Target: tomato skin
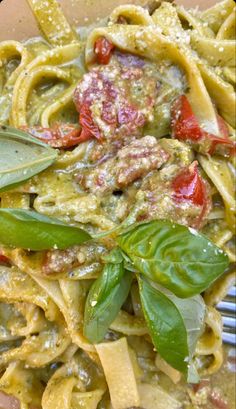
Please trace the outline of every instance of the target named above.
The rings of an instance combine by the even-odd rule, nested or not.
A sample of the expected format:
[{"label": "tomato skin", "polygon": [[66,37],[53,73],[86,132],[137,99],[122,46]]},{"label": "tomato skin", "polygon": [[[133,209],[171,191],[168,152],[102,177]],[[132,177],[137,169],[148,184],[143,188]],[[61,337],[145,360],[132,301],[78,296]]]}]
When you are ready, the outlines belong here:
[{"label": "tomato skin", "polygon": [[0,252],[0,264],[3,263],[4,264],[8,264],[9,263],[9,259]]},{"label": "tomato skin", "polygon": [[117,118],[116,109],[113,102],[111,101],[104,101],[102,105],[103,105],[102,111],[102,115],[101,116],[103,121],[110,125],[118,126],[117,125]]},{"label": "tomato skin", "polygon": [[91,109],[89,103],[84,103],[81,108],[80,113],[80,124],[82,128],[81,134],[80,137],[80,142],[83,142],[94,138],[101,141],[102,137],[100,131],[98,127],[94,122],[92,115]]},{"label": "tomato skin", "polygon": [[185,95],[181,95],[180,97],[175,100],[172,106],[172,110],[171,115],[172,119],[171,122],[172,130],[176,139],[185,141],[189,139],[194,142],[202,139],[202,132],[199,126],[197,119],[192,110],[190,103]]},{"label": "tomato skin", "polygon": [[173,191],[172,196],[173,200],[177,203],[181,203],[185,202],[202,209],[199,215],[191,226],[198,229],[202,226],[205,216],[210,211],[212,204],[210,196],[208,191],[208,187],[207,183],[203,180],[198,170],[198,162],[194,161],[189,167],[183,168],[180,172],[172,181],[171,187]]},{"label": "tomato skin", "polygon": [[196,117],[186,96],[182,95],[173,102],[171,113],[171,120],[172,136],[177,139],[188,142],[198,151],[202,153],[211,155],[215,154],[221,154],[224,156],[229,156],[235,154],[236,145],[229,137],[229,131],[227,126],[222,117],[217,114],[217,118],[219,129],[221,136],[218,136],[205,131],[201,127]]},{"label": "tomato skin", "polygon": [[72,147],[80,143],[80,135],[81,131],[79,127],[71,124],[56,124],[50,128],[46,128],[39,126],[30,127],[28,128],[24,127],[23,129],[25,130],[33,136],[39,139],[48,144],[54,148],[59,148],[64,149]]},{"label": "tomato skin", "polygon": [[224,400],[220,394],[214,391],[212,391],[209,397],[210,402],[213,404],[216,409],[229,409],[229,407],[227,401]]},{"label": "tomato skin", "polygon": [[219,138],[215,136],[214,138],[214,135],[211,139],[211,146],[208,151],[207,153],[210,155],[219,154],[221,154],[222,149],[220,149],[220,147],[224,148],[223,151],[223,156],[231,156],[235,155],[236,151],[236,146],[234,142],[229,140],[230,139]]},{"label": "tomato skin", "polygon": [[219,126],[220,134],[221,134],[223,138],[228,138],[229,136],[229,131],[227,126],[224,120],[221,116],[217,114],[218,126]]},{"label": "tomato skin", "polygon": [[211,386],[210,381],[209,379],[203,379],[197,384],[193,384],[191,385],[194,392],[195,393],[199,392],[202,389],[206,387],[210,387]]},{"label": "tomato skin", "polygon": [[96,60],[99,64],[106,65],[109,63],[112,53],[112,52],[115,47],[111,42],[104,37],[100,37],[100,38],[96,40],[95,44],[94,51],[96,55]]},{"label": "tomato skin", "polygon": [[199,393],[200,392],[201,394],[202,389],[206,389],[204,395],[207,394],[207,399],[208,403],[210,403],[217,409],[229,409],[228,403],[221,395],[217,390],[213,388],[209,379],[203,379],[199,384],[195,384],[191,386],[195,394]]},{"label": "tomato skin", "polygon": [[199,174],[197,166],[199,166],[195,160],[188,168],[184,168],[174,179],[172,182],[172,187],[174,191],[173,197],[177,201],[189,201],[196,205],[200,206],[204,206],[206,202],[206,189],[203,180]]}]

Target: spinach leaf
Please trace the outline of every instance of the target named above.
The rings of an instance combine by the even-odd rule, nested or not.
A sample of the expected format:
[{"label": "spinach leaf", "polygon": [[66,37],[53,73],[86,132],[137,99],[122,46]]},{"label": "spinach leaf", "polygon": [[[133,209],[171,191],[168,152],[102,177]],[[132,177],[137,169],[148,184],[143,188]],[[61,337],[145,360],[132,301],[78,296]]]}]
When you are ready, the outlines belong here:
[{"label": "spinach leaf", "polygon": [[33,211],[18,209],[2,209],[0,211],[0,243],[9,246],[33,250],[44,250],[53,248],[64,249],[77,244],[80,244],[91,239],[91,236],[85,231],[79,228],[70,226],[56,219],[50,218]]},{"label": "spinach leaf", "polygon": [[165,294],[153,287],[144,279],[140,275],[139,280],[139,285],[141,301],[144,314],[150,333],[153,343],[161,357],[174,368],[187,375],[188,365],[188,359],[189,353],[187,339],[187,331],[182,317],[176,306]]},{"label": "spinach leaf", "polygon": [[0,191],[7,190],[37,174],[51,165],[55,160],[58,154],[56,150],[51,148],[51,147],[21,130],[6,126],[0,126],[0,142],[1,148],[0,171]]},{"label": "spinach leaf", "polygon": [[171,291],[179,297],[186,298],[202,292],[214,282],[225,270],[229,263],[227,255],[204,236],[193,229],[164,220],[155,220],[132,227],[120,235],[116,239],[122,250],[128,255],[134,266],[138,270],[153,281],[158,283]]},{"label": "spinach leaf", "polygon": [[84,335],[88,338],[90,342],[95,343],[102,341],[110,325],[116,317],[122,305],[126,299],[130,290],[133,274],[124,270],[123,262],[119,263],[109,263],[105,265],[101,275],[93,284],[89,292],[86,302],[84,320]]}]

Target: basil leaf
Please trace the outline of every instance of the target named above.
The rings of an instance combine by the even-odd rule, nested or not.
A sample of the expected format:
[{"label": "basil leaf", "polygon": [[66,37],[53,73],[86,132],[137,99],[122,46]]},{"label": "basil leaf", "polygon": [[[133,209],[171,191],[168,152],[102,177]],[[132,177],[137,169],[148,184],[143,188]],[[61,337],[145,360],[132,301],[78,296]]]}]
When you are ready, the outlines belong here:
[{"label": "basil leaf", "polygon": [[117,237],[117,241],[121,248],[129,257],[138,270],[153,281],[158,283],[171,291],[179,297],[186,298],[200,293],[210,286],[225,270],[229,264],[228,257],[206,237],[193,229],[167,221],[161,220],[157,220],[141,224],[130,229]]},{"label": "basil leaf", "polygon": [[177,307],[184,321],[187,332],[188,338],[188,342],[189,356],[192,357],[195,351],[197,342],[203,330],[205,314],[205,304],[201,296],[199,295],[194,296],[187,299],[181,299],[177,297],[172,294],[168,295],[168,297]]},{"label": "basil leaf", "polygon": [[199,338],[203,331],[204,325],[204,320],[206,311],[206,307],[202,297],[199,295],[194,296],[190,298],[184,299],[176,297],[174,294],[162,287],[154,283],[153,284],[154,288],[156,288],[163,293],[174,303],[182,317],[187,333],[188,354],[189,358],[188,375],[188,381],[192,383],[196,383],[199,379],[196,368],[194,366],[192,359],[195,352],[197,342]]},{"label": "basil leaf", "polygon": [[86,302],[84,320],[84,334],[89,341],[93,343],[97,343],[103,340],[106,333],[111,323],[113,322],[126,299],[130,290],[132,280],[133,276],[132,273],[124,271],[123,262],[119,264],[115,264],[109,263],[105,265],[101,275],[93,284],[89,292]]},{"label": "basil leaf", "polygon": [[106,263],[117,264],[119,264],[123,262],[123,257],[122,252],[119,247],[116,247],[108,254],[103,257],[103,261]]},{"label": "basil leaf", "polygon": [[200,382],[200,376],[199,376],[195,362],[192,360],[191,359],[188,370],[187,382],[189,383],[196,384]]},{"label": "basil leaf", "polygon": [[206,310],[205,304],[202,297],[200,295],[196,295],[192,297],[185,299],[179,298],[169,291],[162,287],[153,283],[153,286],[166,295],[175,305],[180,313],[182,317],[187,331],[188,339],[188,343],[189,355],[192,357],[195,351],[196,345],[199,338],[203,330],[205,316]]},{"label": "basil leaf", "polygon": [[0,191],[8,190],[21,182],[23,182],[47,168],[54,162],[58,154],[56,150],[44,143],[21,130],[6,126],[0,126],[0,144],[1,148],[0,171]]},{"label": "basil leaf", "polygon": [[20,209],[4,209],[0,209],[0,243],[9,246],[33,250],[44,250],[54,248],[61,249],[65,249],[74,245],[82,243],[91,239],[91,236],[85,231],[79,228],[70,226],[56,219],[50,218],[33,211]]},{"label": "basil leaf", "polygon": [[103,259],[104,262],[107,263],[117,264],[122,262],[123,260],[125,270],[127,270],[131,272],[137,273],[137,269],[134,268],[131,261],[127,255],[118,247],[114,248],[109,254],[104,256]]},{"label": "basil leaf", "polygon": [[144,314],[150,333],[153,343],[161,357],[174,368],[187,375],[188,365],[188,358],[189,350],[188,352],[187,333],[183,319],[175,304],[163,293],[150,285],[146,280],[139,276],[139,284],[141,301]]}]

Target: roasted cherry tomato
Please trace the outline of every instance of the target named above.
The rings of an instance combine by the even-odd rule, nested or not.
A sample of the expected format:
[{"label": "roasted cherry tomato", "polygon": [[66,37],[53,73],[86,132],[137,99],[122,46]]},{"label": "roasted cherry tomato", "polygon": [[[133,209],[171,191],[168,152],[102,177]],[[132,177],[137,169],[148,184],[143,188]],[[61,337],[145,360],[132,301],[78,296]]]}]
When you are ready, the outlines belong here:
[{"label": "roasted cherry tomato", "polygon": [[109,63],[113,49],[115,48],[113,44],[108,40],[104,37],[100,37],[95,43],[94,51],[96,55],[97,62],[100,64],[106,65]]},{"label": "roasted cherry tomato", "polygon": [[9,259],[0,252],[0,264],[3,263],[4,264],[8,264],[9,263]]},{"label": "roasted cherry tomato", "polygon": [[51,128],[44,128],[40,126],[36,126],[28,128],[25,128],[25,130],[35,137],[55,148],[69,148],[79,144],[81,142],[80,137],[81,129],[75,125],[65,124],[56,124]]},{"label": "roasted cherry tomato", "polygon": [[217,115],[218,124],[220,132],[222,136],[221,138],[218,137],[210,134],[211,144],[210,148],[208,152],[211,155],[215,153],[221,153],[225,156],[234,155],[236,151],[236,145],[234,141],[230,140],[229,135],[229,130],[225,122],[221,116]]},{"label": "roasted cherry tomato", "polygon": [[212,391],[209,397],[209,399],[212,405],[217,409],[229,409],[229,406],[227,401],[216,391]]},{"label": "roasted cherry tomato", "polygon": [[205,388],[204,395],[209,403],[216,409],[229,409],[228,403],[223,397],[216,389],[212,388],[212,386],[209,379],[204,379],[198,384],[191,385],[195,394],[199,393],[203,393],[202,392]]},{"label": "roasted cherry tomato", "polygon": [[215,153],[225,156],[229,156],[235,153],[236,144],[229,138],[229,130],[223,119],[218,114],[217,117],[218,123],[221,136],[218,136],[205,131],[201,128],[199,123],[186,96],[182,95],[174,101],[172,106],[171,117],[172,134],[174,138],[190,143],[196,150],[202,153],[213,155]]},{"label": "roasted cherry tomato", "polygon": [[81,134],[80,137],[80,142],[81,142],[94,138],[98,140],[102,139],[100,131],[98,127],[94,122],[91,110],[89,103],[84,103],[81,108],[80,113],[80,124],[82,128]]},{"label": "roasted cherry tomato", "polygon": [[202,131],[199,126],[197,119],[193,112],[190,104],[188,100],[185,95],[181,95],[180,97],[175,100],[172,106],[171,124],[175,139],[184,140],[199,141],[202,137]]},{"label": "roasted cherry tomato", "polygon": [[203,379],[197,384],[193,384],[191,385],[194,392],[195,393],[199,392],[201,390],[206,387],[210,387],[211,386],[210,381],[209,379]]},{"label": "roasted cherry tomato", "polygon": [[228,138],[229,136],[229,130],[225,122],[221,116],[217,114],[218,126],[219,126],[220,134],[221,134],[223,138]]},{"label": "roasted cherry tomato", "polygon": [[197,166],[197,162],[195,160],[189,167],[185,168],[176,176],[172,182],[172,187],[174,191],[174,199],[177,201],[189,201],[196,205],[201,206],[205,205],[206,199],[206,190],[204,182],[199,174]]}]

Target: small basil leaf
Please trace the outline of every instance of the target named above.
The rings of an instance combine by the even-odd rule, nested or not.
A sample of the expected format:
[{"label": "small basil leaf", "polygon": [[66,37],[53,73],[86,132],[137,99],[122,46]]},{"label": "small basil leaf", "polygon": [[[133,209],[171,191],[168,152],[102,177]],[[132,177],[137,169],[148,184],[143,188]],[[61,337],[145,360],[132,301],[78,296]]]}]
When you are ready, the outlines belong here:
[{"label": "small basil leaf", "polygon": [[189,366],[188,371],[187,382],[189,383],[196,384],[200,382],[200,378],[195,364],[193,361],[194,360],[191,360]]},{"label": "small basil leaf", "polygon": [[95,343],[102,341],[111,323],[113,322],[126,299],[130,290],[133,275],[131,273],[124,270],[123,263],[117,264],[110,263],[105,266],[101,275],[93,284],[89,292],[86,302],[84,320],[84,334],[90,342]]},{"label": "small basil leaf", "polygon": [[123,262],[123,257],[122,252],[119,247],[116,247],[108,254],[103,257],[103,261],[106,263],[119,264]]},{"label": "small basil leaf", "polygon": [[155,288],[152,287],[146,280],[139,276],[139,284],[141,301],[144,314],[150,333],[153,342],[158,352],[166,362],[170,364],[174,368],[187,375],[188,365],[188,352],[187,333],[182,316],[173,302],[164,294]]},{"label": "small basil leaf", "polygon": [[131,260],[127,255],[127,254],[120,249],[121,252],[124,260],[124,265],[125,269],[131,272],[137,273],[138,272],[134,265],[134,264]]},{"label": "small basil leaf", "polygon": [[70,226],[56,219],[50,218],[33,211],[18,209],[0,209],[0,243],[4,245],[33,250],[33,251],[50,249],[52,248],[65,249],[74,245],[82,243],[91,239],[91,236],[85,231],[79,228]]},{"label": "small basil leaf", "polygon": [[129,271],[134,273],[138,273],[137,268],[134,267],[133,263],[129,262],[126,260],[124,260],[124,265],[125,269]]},{"label": "small basil leaf", "polygon": [[167,296],[175,305],[180,313],[182,317],[187,331],[189,355],[191,359],[195,351],[197,342],[199,338],[202,333],[204,325],[204,320],[206,311],[206,307],[202,297],[198,295],[185,299],[179,298],[169,291],[159,286],[157,288]]},{"label": "small basil leaf", "polygon": [[171,291],[179,297],[186,298],[200,293],[210,286],[225,270],[229,264],[228,256],[204,236],[193,229],[167,221],[161,220],[157,220],[141,224],[130,229],[117,237],[117,241],[123,251],[127,254],[138,270],[153,281],[158,283]]},{"label": "small basil leaf", "polygon": [[153,287],[163,293],[174,303],[182,317],[187,333],[188,354],[189,358],[188,373],[188,381],[192,383],[197,383],[199,377],[197,371],[192,360],[195,352],[197,342],[204,329],[204,322],[206,307],[202,297],[199,295],[194,296],[190,298],[184,299],[176,297],[175,295],[166,289],[154,283],[153,282]]},{"label": "small basil leaf", "polygon": [[47,168],[54,162],[58,154],[56,150],[44,143],[21,130],[6,126],[0,126],[0,142],[1,148],[0,171],[0,192],[14,187],[18,184],[23,182]]}]

